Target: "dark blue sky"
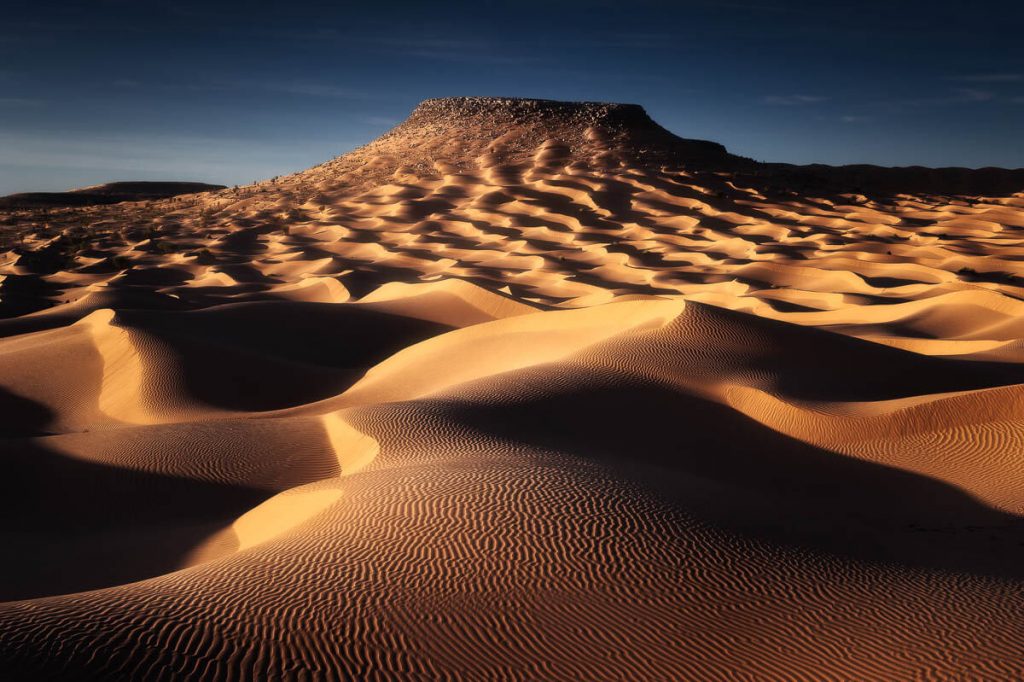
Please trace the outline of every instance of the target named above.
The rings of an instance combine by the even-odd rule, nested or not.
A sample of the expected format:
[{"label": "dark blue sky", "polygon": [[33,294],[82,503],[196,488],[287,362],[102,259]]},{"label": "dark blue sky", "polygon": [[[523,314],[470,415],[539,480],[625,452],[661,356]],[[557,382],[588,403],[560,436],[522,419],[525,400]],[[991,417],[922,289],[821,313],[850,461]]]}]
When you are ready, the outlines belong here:
[{"label": "dark blue sky", "polygon": [[122,179],[182,179],[236,184],[307,168],[372,139],[406,116],[421,98],[457,95],[498,95],[636,102],[676,134],[720,141],[733,152],[767,161],[1024,167],[1024,2],[926,2],[642,1],[306,2],[201,3],[189,1],[6,2],[0,27],[0,192],[52,190]]}]

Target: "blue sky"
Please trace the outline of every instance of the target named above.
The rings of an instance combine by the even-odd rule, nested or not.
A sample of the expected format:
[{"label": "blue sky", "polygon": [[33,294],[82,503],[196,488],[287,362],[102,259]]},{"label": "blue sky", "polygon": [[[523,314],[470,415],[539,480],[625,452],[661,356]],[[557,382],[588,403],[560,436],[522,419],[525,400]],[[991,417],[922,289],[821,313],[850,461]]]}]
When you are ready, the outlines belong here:
[{"label": "blue sky", "polygon": [[582,0],[439,2],[223,2],[94,0],[90,2],[7,2],[0,30],[0,192],[57,190],[118,179],[176,179],[238,184],[307,168],[368,141],[402,119],[422,98],[459,95],[499,95],[642,103],[656,120],[682,136],[718,140],[735,153],[771,161],[1024,167],[1024,2],[853,2]]}]

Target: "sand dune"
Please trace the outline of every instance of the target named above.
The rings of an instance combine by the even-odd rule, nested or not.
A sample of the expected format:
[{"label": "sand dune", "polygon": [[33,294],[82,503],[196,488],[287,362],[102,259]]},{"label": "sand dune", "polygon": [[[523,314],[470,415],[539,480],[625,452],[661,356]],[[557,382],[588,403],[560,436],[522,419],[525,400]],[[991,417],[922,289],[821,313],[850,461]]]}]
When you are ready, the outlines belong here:
[{"label": "sand dune", "polygon": [[[0,675],[5,679],[83,678],[630,679],[1012,679],[1024,676],[1024,464],[1024,323],[1024,191],[981,196],[924,191],[923,181],[970,186],[994,175],[911,172],[901,190],[834,191],[852,173],[867,185],[899,185],[899,172],[756,167],[712,143],[674,138],[634,106],[470,99],[429,101],[390,134],[346,156],[275,182],[176,199],[3,216],[8,241],[0,258],[0,433],[3,449],[0,597]],[[796,194],[782,185],[806,176],[817,180]]]}]

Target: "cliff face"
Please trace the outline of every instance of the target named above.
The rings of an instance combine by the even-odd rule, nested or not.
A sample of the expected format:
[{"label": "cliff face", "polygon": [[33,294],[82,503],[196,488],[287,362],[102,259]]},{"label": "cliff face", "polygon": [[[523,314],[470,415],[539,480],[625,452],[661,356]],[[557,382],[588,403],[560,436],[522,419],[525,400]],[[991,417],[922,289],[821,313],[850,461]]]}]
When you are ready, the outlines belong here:
[{"label": "cliff face", "polygon": [[644,153],[644,146],[660,146],[694,158],[718,157],[728,154],[725,147],[718,143],[680,138],[657,124],[640,105],[597,102],[567,102],[547,100],[510,98],[461,97],[426,100],[417,107],[406,121],[390,133],[398,136],[422,131],[437,134],[465,129],[474,130],[497,139],[513,130],[541,139],[556,138],[570,145],[600,139],[618,143],[621,152]]},{"label": "cliff face", "polygon": [[299,175],[300,179],[328,180],[362,189],[385,182],[396,173],[427,177],[437,174],[501,167],[514,171],[514,167],[539,164],[582,165],[608,170],[623,167],[698,164],[702,166],[733,167],[744,161],[732,156],[719,143],[680,138],[654,122],[640,105],[593,102],[566,102],[532,99],[477,97],[429,99],[421,103],[406,120],[371,143]]}]

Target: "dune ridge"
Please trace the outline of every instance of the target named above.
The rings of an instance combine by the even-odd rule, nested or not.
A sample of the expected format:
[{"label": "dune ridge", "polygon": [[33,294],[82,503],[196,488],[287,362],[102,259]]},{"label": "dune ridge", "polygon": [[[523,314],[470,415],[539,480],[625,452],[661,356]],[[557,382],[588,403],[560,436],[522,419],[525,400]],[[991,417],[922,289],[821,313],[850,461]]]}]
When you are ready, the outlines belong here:
[{"label": "dune ridge", "polygon": [[794,186],[790,172],[735,157],[715,143],[675,138],[634,105],[485,98],[428,99],[403,125],[365,147],[302,173],[243,188],[145,203],[3,214],[5,241],[0,255],[0,430],[4,471],[1,486],[0,675],[3,679],[1015,679],[1024,675],[1024,579],[1023,274],[1024,187],[983,195],[833,190],[840,172]]}]

